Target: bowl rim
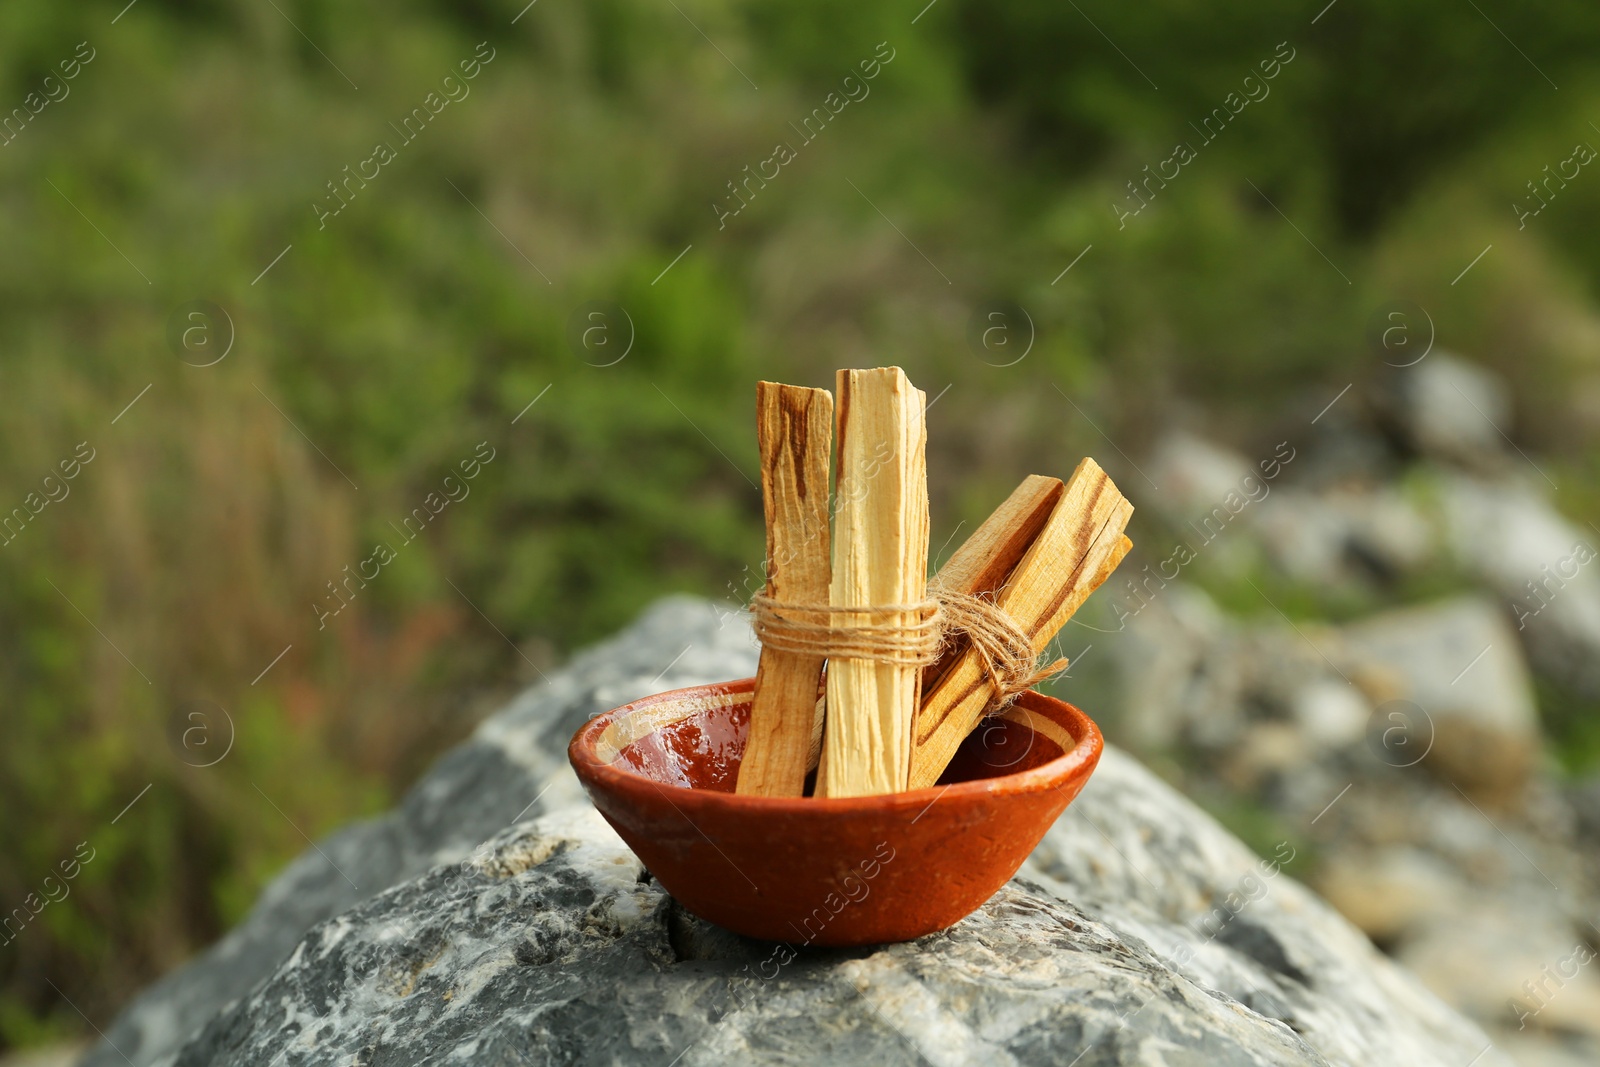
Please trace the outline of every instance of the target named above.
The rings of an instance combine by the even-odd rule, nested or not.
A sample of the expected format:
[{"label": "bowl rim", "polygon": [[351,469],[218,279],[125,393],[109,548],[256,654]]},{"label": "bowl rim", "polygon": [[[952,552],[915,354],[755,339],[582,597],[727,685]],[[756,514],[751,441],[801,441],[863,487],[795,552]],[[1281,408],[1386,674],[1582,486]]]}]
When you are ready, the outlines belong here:
[{"label": "bowl rim", "polygon": [[698,808],[744,808],[772,814],[839,815],[895,809],[925,809],[941,798],[956,801],[1029,794],[1061,789],[1090,775],[1104,750],[1104,738],[1094,721],[1076,705],[1033,689],[1021,694],[1015,704],[1032,711],[1040,704],[1065,710],[1079,739],[1073,748],[1036,767],[1007,774],[892,793],[849,797],[775,797],[741,794],[661,782],[630,769],[601,761],[596,753],[597,740],[607,727],[623,717],[669,701],[714,695],[753,694],[755,677],[684,687],[638,698],[595,716],[577,730],[568,746],[568,758],[583,785],[590,779],[617,791],[636,792],[650,786],[676,806],[682,803]]}]

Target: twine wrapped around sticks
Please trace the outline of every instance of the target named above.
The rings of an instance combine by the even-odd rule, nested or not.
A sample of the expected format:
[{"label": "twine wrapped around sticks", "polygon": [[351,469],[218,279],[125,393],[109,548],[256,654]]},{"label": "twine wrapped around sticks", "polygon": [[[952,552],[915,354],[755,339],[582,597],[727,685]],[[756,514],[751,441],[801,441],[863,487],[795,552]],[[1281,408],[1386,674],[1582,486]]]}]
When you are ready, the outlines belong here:
[{"label": "twine wrapped around sticks", "polygon": [[[754,632],[764,648],[825,658],[848,658],[922,667],[937,662],[943,645],[942,605],[932,598],[918,604],[848,607],[775,601],[765,594],[758,594],[751,603]],[[850,623],[835,621],[835,615],[867,616],[867,621]],[[911,614],[917,621],[907,624],[897,620]]]},{"label": "twine wrapped around sticks", "polygon": [[[918,604],[834,607],[830,605],[780,602],[760,593],[751,602],[754,632],[764,648],[825,658],[852,658],[920,667],[935,664],[962,637],[971,643],[996,691],[989,710],[999,709],[1021,693],[1068,667],[1064,658],[1041,665],[1029,637],[1006,612],[984,597],[944,590],[930,584],[927,599]],[[839,615],[866,616],[866,621],[846,623],[836,620]],[[915,622],[899,621],[910,614]]]}]

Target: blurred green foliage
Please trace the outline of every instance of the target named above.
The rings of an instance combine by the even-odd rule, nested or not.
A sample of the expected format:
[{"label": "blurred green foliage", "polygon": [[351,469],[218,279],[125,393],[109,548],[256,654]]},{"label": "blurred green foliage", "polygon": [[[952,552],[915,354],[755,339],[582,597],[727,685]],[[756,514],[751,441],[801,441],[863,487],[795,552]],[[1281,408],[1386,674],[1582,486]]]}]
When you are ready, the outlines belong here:
[{"label": "blurred green foliage", "polygon": [[[1372,308],[1401,295],[1428,306],[1446,343],[1517,374],[1521,435],[1529,446],[1588,462],[1596,407],[1573,401],[1600,348],[1591,300],[1600,279],[1600,179],[1586,173],[1523,231],[1509,204],[1592,128],[1599,13],[1575,0],[1532,8],[1343,0],[1333,7],[977,3],[647,4],[641,0],[354,3],[143,0],[0,7],[0,108],[21,107],[83,40],[96,57],[0,151],[0,507],[12,508],[83,440],[98,457],[0,553],[0,677],[7,741],[0,753],[0,908],[17,908],[82,840],[98,850],[63,901],[48,905],[0,950],[0,1048],[82,1028],[44,981],[48,976],[102,1025],[124,997],[238,921],[265,877],[319,832],[383,805],[500,696],[669,589],[737,597],[762,548],[750,405],[758,377],[828,385],[833,367],[898,362],[939,402],[929,418],[935,543],[985,513],[1024,472],[1065,470],[1090,451],[1114,471],[1176,412],[1210,412],[1218,435],[1245,439],[1374,369],[1361,337]],[[483,40],[496,52],[478,78],[323,228],[311,207]],[[1284,41],[1296,59],[1136,217],[1119,223],[1114,203]],[[876,79],[723,229],[712,206],[882,43],[895,51]],[[497,458],[323,629],[314,606],[482,442]],[[199,298],[225,307],[238,336],[228,359],[204,369],[181,362],[165,341],[173,310]],[[964,341],[973,313],[991,299],[1026,306],[1038,333],[1026,360],[1003,368]],[[595,367],[569,344],[569,317],[589,300],[622,305],[637,332],[626,360]],[[180,743],[195,699],[225,712],[233,748],[211,768]],[[1459,288],[1450,281],[1489,242],[1496,248]]]}]

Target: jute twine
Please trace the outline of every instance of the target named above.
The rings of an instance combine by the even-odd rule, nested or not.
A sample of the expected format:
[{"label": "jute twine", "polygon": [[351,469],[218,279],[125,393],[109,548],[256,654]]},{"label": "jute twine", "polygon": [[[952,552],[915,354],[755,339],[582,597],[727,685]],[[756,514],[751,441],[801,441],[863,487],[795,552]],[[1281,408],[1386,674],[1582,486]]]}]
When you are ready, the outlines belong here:
[{"label": "jute twine", "polygon": [[831,659],[857,659],[919,667],[932,665],[964,638],[977,653],[984,670],[996,690],[990,711],[1010,702],[1016,696],[1066,668],[1068,662],[1063,658],[1041,665],[1028,634],[990,599],[929,586],[926,599],[917,604],[834,607],[826,604],[781,602],[760,593],[751,602],[754,632],[764,648]]}]

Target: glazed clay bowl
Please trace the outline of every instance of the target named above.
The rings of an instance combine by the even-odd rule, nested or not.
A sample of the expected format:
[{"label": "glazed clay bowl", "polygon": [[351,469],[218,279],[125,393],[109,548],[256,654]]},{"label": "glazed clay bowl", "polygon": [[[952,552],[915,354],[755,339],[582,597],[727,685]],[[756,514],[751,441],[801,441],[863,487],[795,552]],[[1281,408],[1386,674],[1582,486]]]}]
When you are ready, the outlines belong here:
[{"label": "glazed clay bowl", "polygon": [[593,803],[666,891],[693,914],[744,936],[793,944],[844,946],[908,940],[949,927],[979,907],[1011,877],[1088,779],[1102,752],[1103,740],[1095,724],[1075,706],[1031,691],[969,735],[939,783],[932,787],[889,795],[843,798],[778,798],[736,795],[734,789],[746,738],[754,678],[657,694],[603,713],[578,730],[569,747],[569,759]]}]

